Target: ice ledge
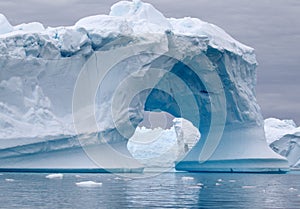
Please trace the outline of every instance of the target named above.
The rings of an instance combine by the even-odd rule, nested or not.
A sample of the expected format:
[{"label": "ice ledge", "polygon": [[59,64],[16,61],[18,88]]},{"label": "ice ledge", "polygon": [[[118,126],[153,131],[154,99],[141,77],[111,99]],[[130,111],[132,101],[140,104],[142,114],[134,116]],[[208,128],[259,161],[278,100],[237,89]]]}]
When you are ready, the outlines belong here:
[{"label": "ice ledge", "polygon": [[[214,172],[237,173],[286,173],[290,171],[290,168],[286,164],[283,159],[281,163],[276,159],[264,159],[262,163],[262,159],[242,159],[244,160],[218,161],[211,161],[204,164],[200,164],[200,163],[196,161],[186,162],[179,162],[176,166],[176,170],[180,171],[199,172]],[[244,167],[237,165],[238,164],[244,165]]]}]

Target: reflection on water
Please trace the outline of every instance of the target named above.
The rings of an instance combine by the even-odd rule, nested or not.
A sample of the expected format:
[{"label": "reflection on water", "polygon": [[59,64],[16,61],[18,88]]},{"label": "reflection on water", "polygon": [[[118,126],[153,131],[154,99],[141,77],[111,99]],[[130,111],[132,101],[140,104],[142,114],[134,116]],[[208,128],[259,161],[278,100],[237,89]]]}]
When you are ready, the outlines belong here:
[{"label": "reflection on water", "polygon": [[[300,175],[296,173],[283,175],[249,174],[234,174],[192,173],[165,173],[155,177],[143,178],[136,180],[132,180],[114,175],[110,174],[65,174],[62,179],[58,178],[50,179],[45,178],[46,174],[3,173],[0,177],[0,208],[108,208],[147,208],[151,207],[186,208],[296,208],[300,208]],[[78,187],[75,183],[84,181],[90,181],[101,182],[102,186],[92,187]]]}]

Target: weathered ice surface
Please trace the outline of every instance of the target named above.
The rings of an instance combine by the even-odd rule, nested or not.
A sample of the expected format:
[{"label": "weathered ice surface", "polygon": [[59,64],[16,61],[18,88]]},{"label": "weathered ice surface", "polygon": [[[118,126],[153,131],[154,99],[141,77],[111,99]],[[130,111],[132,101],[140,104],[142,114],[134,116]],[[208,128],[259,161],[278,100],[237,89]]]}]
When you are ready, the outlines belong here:
[{"label": "weathered ice surface", "polygon": [[[71,27],[45,28],[39,23],[33,23],[11,26],[4,16],[0,16],[0,140],[1,167],[28,168],[79,168],[73,164],[68,162],[68,158],[76,164],[76,150],[80,150],[78,156],[80,168],[91,168],[98,167],[118,170],[137,169],[143,167],[132,158],[126,147],[127,140],[133,135],[136,128],[143,118],[143,111],[163,111],[190,121],[201,132],[201,139],[185,157],[177,160],[177,170],[194,171],[258,172],[283,172],[289,167],[286,159],[272,151],[268,146],[264,135],[263,120],[255,97],[256,69],[257,65],[253,49],[238,42],[218,27],[194,18],[171,19],[166,18],[150,4],[137,1],[130,2],[122,1],[113,5],[109,15],[101,15],[83,18]],[[83,150],[90,158],[85,158]],[[22,163],[23,159],[27,159],[26,163]]]},{"label": "weathered ice surface", "polygon": [[276,152],[281,155],[287,158],[291,167],[299,168],[300,166],[300,127],[297,127],[294,121],[292,120],[281,120],[273,118],[267,118],[269,119],[265,119],[265,129],[267,141],[270,143],[270,147]]}]

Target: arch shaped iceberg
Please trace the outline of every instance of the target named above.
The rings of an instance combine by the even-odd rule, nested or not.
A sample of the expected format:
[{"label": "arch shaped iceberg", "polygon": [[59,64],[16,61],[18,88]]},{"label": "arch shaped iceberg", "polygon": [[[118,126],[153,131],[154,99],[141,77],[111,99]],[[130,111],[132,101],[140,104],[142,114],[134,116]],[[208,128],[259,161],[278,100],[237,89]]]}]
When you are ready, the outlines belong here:
[{"label": "arch shaped iceberg", "polygon": [[[273,152],[268,146],[264,136],[263,121],[255,96],[256,72],[257,63],[253,49],[238,42],[217,26],[192,18],[173,19],[165,17],[151,5],[138,1],[129,2],[122,1],[112,6],[111,15],[99,15],[81,19],[73,26],[44,29],[39,23],[29,24],[25,27],[11,26],[4,16],[0,16],[0,113],[1,142],[0,159],[2,168],[65,169],[96,169],[100,167],[106,169],[120,169],[124,171],[142,167],[129,156],[126,144],[143,116],[143,111],[161,110],[190,121],[200,130],[202,138],[184,158],[177,162],[176,169],[188,171],[249,172],[284,172],[289,168],[286,159]],[[116,160],[110,159],[117,155],[116,149],[121,157]],[[108,147],[102,148],[105,143],[109,143]],[[90,158],[85,155],[86,151]]]}]

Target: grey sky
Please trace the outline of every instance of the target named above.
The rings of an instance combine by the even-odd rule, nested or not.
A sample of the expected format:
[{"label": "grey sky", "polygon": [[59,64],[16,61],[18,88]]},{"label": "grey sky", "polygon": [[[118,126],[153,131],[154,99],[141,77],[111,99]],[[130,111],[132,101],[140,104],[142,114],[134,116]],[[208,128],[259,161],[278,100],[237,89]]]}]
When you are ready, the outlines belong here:
[{"label": "grey sky", "polygon": [[[203,20],[216,24],[224,29],[235,38],[240,41],[255,48],[259,63],[258,72],[257,97],[262,109],[264,117],[268,117],[272,116],[280,118],[287,118],[294,119],[299,125],[300,121],[300,96],[299,98],[300,86],[299,82],[300,76],[300,0],[294,0],[210,0],[143,0],[151,3],[168,17],[181,17],[188,16],[197,17]],[[13,25],[25,22],[40,21],[46,26],[72,25],[80,18],[91,15],[108,13],[111,5],[118,1],[115,0],[23,0],[0,0],[0,13],[3,13]]]}]

